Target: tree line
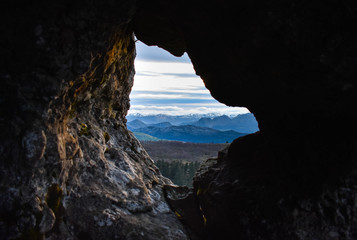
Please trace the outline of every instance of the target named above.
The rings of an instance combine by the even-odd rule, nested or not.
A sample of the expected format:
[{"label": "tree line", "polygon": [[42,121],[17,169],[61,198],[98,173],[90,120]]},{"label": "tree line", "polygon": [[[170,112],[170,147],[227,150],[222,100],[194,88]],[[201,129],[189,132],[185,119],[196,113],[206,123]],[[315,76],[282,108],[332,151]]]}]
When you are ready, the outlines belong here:
[{"label": "tree line", "polygon": [[228,146],[228,144],[221,144],[199,143],[182,142],[174,141],[141,141],[141,143],[152,159],[156,161],[163,159],[166,161],[170,161],[179,160],[191,162],[192,161],[197,161],[201,162],[210,158],[217,157],[218,152]]},{"label": "tree line", "polygon": [[179,161],[175,160],[170,162],[162,160],[158,160],[156,163],[157,167],[159,168],[162,175],[172,180],[173,183],[177,185],[184,186],[192,187],[192,179],[200,165],[200,162],[187,162]]}]

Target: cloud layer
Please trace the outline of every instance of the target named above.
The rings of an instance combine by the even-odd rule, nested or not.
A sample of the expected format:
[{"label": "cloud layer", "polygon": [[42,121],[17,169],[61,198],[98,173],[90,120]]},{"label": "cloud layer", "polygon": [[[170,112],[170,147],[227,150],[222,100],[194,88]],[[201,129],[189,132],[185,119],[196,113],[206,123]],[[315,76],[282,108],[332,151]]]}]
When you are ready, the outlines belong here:
[{"label": "cloud layer", "polygon": [[202,81],[195,73],[189,58],[185,55],[180,58],[175,57],[164,50],[154,47],[149,47],[138,41],[137,42],[137,57],[135,62],[136,74],[134,78],[134,85],[130,96],[131,100],[131,107],[128,113],[139,113],[144,115],[151,114],[168,114],[173,115],[196,114],[205,114],[210,113],[236,115],[249,112],[246,108],[236,107],[228,107],[212,98],[209,92],[205,87]]}]

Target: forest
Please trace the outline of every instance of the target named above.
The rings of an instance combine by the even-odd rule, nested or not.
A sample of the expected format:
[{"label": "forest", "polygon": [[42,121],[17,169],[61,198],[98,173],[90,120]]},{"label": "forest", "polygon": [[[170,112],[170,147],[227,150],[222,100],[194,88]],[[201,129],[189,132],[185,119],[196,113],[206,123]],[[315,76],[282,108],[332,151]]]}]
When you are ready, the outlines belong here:
[{"label": "forest", "polygon": [[162,160],[160,160],[156,162],[156,163],[162,174],[164,176],[172,180],[173,183],[177,185],[184,186],[192,187],[192,179],[200,165],[200,162],[191,162],[175,161],[169,162]]},{"label": "forest", "polygon": [[172,180],[174,184],[192,187],[192,178],[202,162],[208,159],[217,157],[218,152],[228,146],[229,144],[198,143],[183,142],[174,141],[141,141],[141,143],[150,156],[155,162],[163,176],[164,176]]},{"label": "forest", "polygon": [[159,160],[169,161],[173,161],[175,160],[191,162],[194,161],[202,161],[211,158],[217,157],[218,152],[228,146],[229,144],[200,143],[172,141],[141,141],[141,143],[150,156],[155,162]]}]

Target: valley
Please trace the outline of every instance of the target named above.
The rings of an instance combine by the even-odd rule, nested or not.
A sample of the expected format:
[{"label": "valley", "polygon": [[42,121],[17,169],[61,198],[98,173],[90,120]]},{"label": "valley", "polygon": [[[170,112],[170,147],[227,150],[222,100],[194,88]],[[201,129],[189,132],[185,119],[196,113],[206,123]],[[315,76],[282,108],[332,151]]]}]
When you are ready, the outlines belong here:
[{"label": "valley", "polygon": [[129,130],[133,131],[134,135],[140,140],[149,141],[165,140],[200,143],[228,143],[241,136],[258,131],[258,124],[253,114],[249,113],[230,117],[225,115],[219,116],[193,115],[181,116],[159,115],[144,116],[142,115],[132,115],[127,117],[128,121],[127,126]]},{"label": "valley", "polygon": [[237,138],[259,130],[258,125],[253,114],[249,113],[232,116],[223,115],[219,116],[213,115],[201,115],[197,114],[193,115],[174,116],[162,114],[156,115],[145,115],[136,114],[127,116],[127,126],[141,143],[152,159],[153,159],[163,175],[172,180],[174,184],[192,187],[192,178],[202,162],[210,158],[216,158],[219,151],[229,146],[230,142]]}]

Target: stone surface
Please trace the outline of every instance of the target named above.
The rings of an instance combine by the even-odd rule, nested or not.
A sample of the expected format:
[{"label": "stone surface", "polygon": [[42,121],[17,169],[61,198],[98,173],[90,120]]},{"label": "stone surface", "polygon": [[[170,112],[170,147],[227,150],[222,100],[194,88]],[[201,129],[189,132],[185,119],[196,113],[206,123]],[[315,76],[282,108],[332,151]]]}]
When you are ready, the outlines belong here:
[{"label": "stone surface", "polygon": [[[293,173],[289,172],[282,175],[278,166],[268,166],[257,162],[261,156],[257,151],[255,145],[248,146],[243,142],[252,140],[243,138],[233,144],[246,148],[246,153],[245,157],[249,157],[250,162],[238,162],[243,156],[233,156],[229,151],[226,155],[221,154],[217,160],[211,160],[198,171],[194,179],[194,187],[197,192],[197,199],[206,218],[205,239],[295,239],[299,240],[312,239],[355,239],[357,235],[356,222],[357,180],[355,171],[331,185],[325,183],[322,188],[319,183],[311,181],[315,178],[310,176],[305,184],[300,178],[307,177],[303,175],[297,176]],[[285,174],[294,174],[292,179]],[[253,134],[250,138],[255,138]]]},{"label": "stone surface", "polygon": [[1,158],[0,239],[189,239],[186,230],[166,202],[162,187],[172,182],[163,177],[141,145],[127,129],[125,116],[129,108],[129,94],[133,84],[135,49],[133,34],[127,24],[135,10],[134,1],[62,1],[44,2],[6,1],[6,9],[1,10],[1,118],[1,133],[0,144]]},{"label": "stone surface", "polygon": [[42,212],[43,216],[41,221],[39,225],[40,233],[45,233],[51,230],[53,227],[55,223],[56,219],[55,215],[52,209],[45,206]]},{"label": "stone surface", "polygon": [[165,185],[164,190],[165,196],[171,208],[175,213],[178,218],[182,221],[189,231],[190,239],[201,239],[203,236],[203,230],[205,226],[205,217],[202,213],[194,191],[185,186],[179,186]]},{"label": "stone surface", "polygon": [[[217,160],[211,160],[200,169],[194,181],[195,190],[202,212],[207,219],[204,239],[284,239],[356,239],[356,182],[357,116],[354,104],[357,100],[356,81],[357,38],[356,29],[357,4],[352,1],[265,1],[255,0],[230,3],[226,1],[171,1],[169,5],[162,1],[152,1],[140,1],[140,16],[134,19],[134,32],[142,41],[162,47],[171,52],[177,51],[177,47],[164,44],[170,40],[151,33],[161,31],[171,36],[180,34],[197,74],[201,76],[207,88],[216,99],[231,106],[246,106],[253,112],[259,123],[260,132],[234,141],[226,153],[221,153]],[[149,22],[153,15],[168,23],[151,26]],[[149,30],[140,28],[143,21]],[[168,30],[166,24],[175,25]],[[177,29],[175,34],[171,33],[172,29]]]}]

